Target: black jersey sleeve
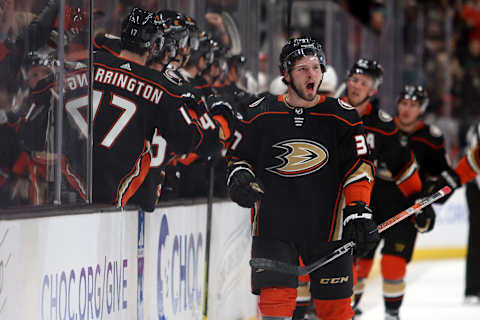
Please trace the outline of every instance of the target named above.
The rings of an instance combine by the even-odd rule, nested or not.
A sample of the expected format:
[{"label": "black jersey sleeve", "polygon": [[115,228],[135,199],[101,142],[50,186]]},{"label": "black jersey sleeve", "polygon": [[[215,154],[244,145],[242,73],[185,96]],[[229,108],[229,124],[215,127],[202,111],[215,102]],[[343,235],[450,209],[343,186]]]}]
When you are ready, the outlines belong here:
[{"label": "black jersey sleeve", "polygon": [[422,154],[424,158],[420,164],[420,171],[423,178],[440,175],[443,171],[448,169],[449,165],[446,156],[445,144],[444,137],[440,129],[434,125],[430,125],[426,124],[422,130],[410,137],[411,141],[415,143],[414,149],[421,149],[414,152]]},{"label": "black jersey sleeve", "polygon": [[347,204],[356,201],[361,201],[369,205],[369,202],[374,180],[374,166],[371,157],[366,139],[363,123],[359,117],[357,112],[350,106],[339,99],[338,104],[339,115],[342,119],[340,128],[342,137],[339,141],[338,152],[341,158],[340,165],[340,176],[343,177],[343,188]]}]

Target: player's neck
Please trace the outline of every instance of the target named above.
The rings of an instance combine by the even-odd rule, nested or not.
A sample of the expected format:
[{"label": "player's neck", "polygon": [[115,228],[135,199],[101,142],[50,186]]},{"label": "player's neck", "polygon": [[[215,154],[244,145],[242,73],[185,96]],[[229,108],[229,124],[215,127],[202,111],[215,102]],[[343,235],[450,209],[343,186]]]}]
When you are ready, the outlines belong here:
[{"label": "player's neck", "polygon": [[183,69],[189,74],[191,78],[195,78],[198,75],[199,71],[195,66],[191,65],[191,66],[184,67]]},{"label": "player's neck", "polygon": [[140,65],[146,65],[147,59],[147,54],[140,55],[136,53],[126,50],[121,50],[119,57],[122,58],[129,60],[136,63]]},{"label": "player's neck", "polygon": [[408,123],[403,123],[397,119],[396,124],[398,128],[402,131],[407,133],[410,134],[414,133],[417,129],[419,125],[420,121],[418,119],[413,122],[406,124]]},{"label": "player's neck", "polygon": [[155,63],[150,64],[149,66],[150,68],[155,70],[161,72],[164,70],[164,66],[163,64],[154,62]]},{"label": "player's neck", "polygon": [[369,102],[368,100],[357,106],[355,106],[355,108],[360,117],[363,117],[366,113],[368,109]]},{"label": "player's neck", "polygon": [[286,105],[293,108],[295,107],[308,108],[316,106],[318,103],[320,96],[317,94],[313,100],[311,101],[303,99],[293,92],[288,92],[284,97]]}]

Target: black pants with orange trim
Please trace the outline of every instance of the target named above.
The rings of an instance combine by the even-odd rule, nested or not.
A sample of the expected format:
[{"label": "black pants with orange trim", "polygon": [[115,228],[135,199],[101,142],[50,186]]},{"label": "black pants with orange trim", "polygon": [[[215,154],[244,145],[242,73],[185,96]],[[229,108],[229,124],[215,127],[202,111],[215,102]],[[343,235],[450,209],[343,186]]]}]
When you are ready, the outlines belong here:
[{"label": "black pants with orange trim", "polygon": [[[383,241],[381,265],[381,269],[383,280],[383,291],[385,306],[387,310],[398,310],[402,303],[405,287],[405,283],[404,279],[406,270],[406,266],[411,259],[413,254],[417,235],[417,231],[411,219],[406,219],[381,233],[381,237]],[[391,182],[378,179],[373,189],[371,206],[373,211],[375,223],[380,224],[410,206],[409,200],[405,198],[393,181]],[[355,297],[354,306],[357,306],[363,294],[366,279],[371,269],[376,249],[372,249],[366,256],[358,258],[355,267],[358,274],[358,279],[355,285]]]},{"label": "black pants with orange trim", "polygon": [[[400,191],[394,182],[377,179],[373,189],[371,207],[373,211],[373,217],[376,223],[379,224],[387,220],[396,214],[406,209],[412,204]],[[384,245],[382,249],[382,254],[388,254],[398,256],[403,258],[408,262],[411,260],[417,235],[417,231],[411,219],[407,219],[381,233],[381,237],[384,241]],[[374,249],[366,256],[373,259]]]},{"label": "black pants with orange trim", "polygon": [[[347,319],[353,315],[349,300],[353,293],[352,262],[352,256],[347,254],[310,274],[310,289],[312,298],[316,300],[317,312],[319,307],[327,313],[322,315],[324,319],[335,319],[335,315],[329,315],[328,313],[345,314],[336,319],[342,320]],[[252,257],[272,259],[292,264],[298,265],[300,255],[307,265],[331,252],[340,245],[335,242],[329,242],[310,244],[303,244],[254,237],[252,243]],[[263,297],[264,291],[269,301],[277,300],[280,304],[280,298],[272,294],[272,290],[264,290],[274,288],[289,288],[293,290],[293,300],[285,298],[284,304],[288,305],[283,314],[265,314],[271,316],[292,316],[295,307],[296,289],[298,285],[298,276],[266,270],[252,273],[252,293],[261,295],[261,303],[268,306],[268,301]],[[330,309],[329,305],[336,305]],[[262,304],[259,309],[262,311]]]}]

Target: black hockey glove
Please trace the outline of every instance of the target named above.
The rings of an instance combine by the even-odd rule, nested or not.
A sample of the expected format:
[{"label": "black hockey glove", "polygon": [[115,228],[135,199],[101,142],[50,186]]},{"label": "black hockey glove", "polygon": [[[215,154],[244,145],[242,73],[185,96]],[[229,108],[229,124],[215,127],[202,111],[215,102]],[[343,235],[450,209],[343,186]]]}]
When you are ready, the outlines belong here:
[{"label": "black hockey glove", "polygon": [[239,162],[228,167],[227,172],[227,187],[231,199],[241,207],[252,208],[257,201],[261,199],[264,193],[262,185],[256,177],[250,167],[244,162]]},{"label": "black hockey glove", "polygon": [[380,239],[376,224],[372,219],[372,211],[364,202],[357,201],[347,205],[343,210],[343,234],[342,239],[348,241],[352,240],[356,243],[355,254],[358,257],[362,257],[375,248]]},{"label": "black hockey glove", "polygon": [[[418,213],[416,215],[414,219],[414,225],[417,230],[422,233],[425,233],[431,231],[434,227],[436,215],[434,210],[432,206],[430,205],[424,208]],[[423,199],[418,199],[421,200]]]},{"label": "black hockey glove", "polygon": [[[439,176],[435,177],[429,177],[423,184],[422,194],[426,195],[430,195],[435,192],[448,185],[453,191],[461,186],[460,178],[456,172],[450,168],[443,171]],[[441,204],[445,203],[448,199],[453,193],[453,192],[438,200],[437,203]]]},{"label": "black hockey glove", "polygon": [[[207,96],[207,106],[210,114],[212,118],[217,115],[221,115],[225,120],[228,127],[228,131],[230,131],[229,135],[227,136],[226,132],[221,132],[221,139],[225,141],[230,139],[232,135],[231,134],[234,130],[237,119],[235,112],[232,107],[230,103],[220,98],[213,95]],[[227,131],[227,128],[224,128],[224,124],[218,124],[223,131]]]}]

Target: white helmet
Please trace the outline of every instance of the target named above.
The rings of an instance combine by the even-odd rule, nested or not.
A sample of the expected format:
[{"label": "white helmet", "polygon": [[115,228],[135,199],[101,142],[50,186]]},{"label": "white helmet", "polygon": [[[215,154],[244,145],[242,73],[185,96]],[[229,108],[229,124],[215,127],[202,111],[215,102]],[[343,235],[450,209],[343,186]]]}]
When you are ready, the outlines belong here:
[{"label": "white helmet", "polygon": [[323,79],[321,84],[318,90],[320,94],[321,93],[329,93],[333,94],[335,92],[337,85],[338,81],[337,74],[335,70],[332,66],[328,65],[327,64],[325,73],[323,75]]}]

